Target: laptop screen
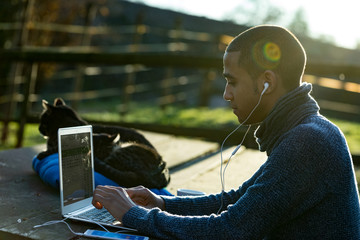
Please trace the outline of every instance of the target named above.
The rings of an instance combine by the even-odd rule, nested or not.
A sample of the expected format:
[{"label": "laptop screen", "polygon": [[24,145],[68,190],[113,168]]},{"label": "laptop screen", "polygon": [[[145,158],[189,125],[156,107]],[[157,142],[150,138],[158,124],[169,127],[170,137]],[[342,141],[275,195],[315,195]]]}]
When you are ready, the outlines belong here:
[{"label": "laptop screen", "polygon": [[62,171],[63,197],[63,202],[64,206],[81,201],[92,196],[93,192],[92,170],[91,151],[91,132],[83,132],[81,133],[75,133],[63,135],[60,136],[61,140],[61,167]]}]

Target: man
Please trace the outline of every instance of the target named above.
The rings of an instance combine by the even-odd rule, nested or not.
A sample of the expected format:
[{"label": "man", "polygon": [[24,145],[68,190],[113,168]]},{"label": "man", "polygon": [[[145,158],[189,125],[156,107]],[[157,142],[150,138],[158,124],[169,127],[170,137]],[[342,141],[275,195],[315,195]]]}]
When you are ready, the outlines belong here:
[{"label": "man", "polygon": [[[224,55],[224,75],[227,81],[223,98],[229,102],[240,123],[248,124],[261,123],[255,134],[260,151],[266,151],[268,159],[252,177],[237,189],[222,194],[196,197],[159,197],[142,187],[127,189],[108,187],[99,187],[95,190],[93,202],[97,208],[104,207],[126,226],[138,229],[140,233],[164,239],[360,239],[360,215],[359,196],[350,153],[344,137],[339,129],[319,114],[319,108],[315,100],[310,96],[311,84],[301,82],[306,62],[306,55],[304,49],[294,35],[282,27],[265,25],[252,28],[238,35],[229,45]],[[223,202],[221,212],[217,214],[221,202]]]}]

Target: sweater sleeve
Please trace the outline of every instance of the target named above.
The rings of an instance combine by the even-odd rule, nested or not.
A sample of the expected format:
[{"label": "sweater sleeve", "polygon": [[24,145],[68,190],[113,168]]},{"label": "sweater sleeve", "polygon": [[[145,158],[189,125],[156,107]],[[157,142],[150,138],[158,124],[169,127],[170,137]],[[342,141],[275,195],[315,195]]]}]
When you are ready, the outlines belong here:
[{"label": "sweater sleeve", "polygon": [[[267,161],[261,172],[242,194],[238,193],[229,193],[230,195],[235,194],[239,197],[234,204],[227,203],[227,209],[220,214],[190,215],[181,215],[173,214],[156,209],[149,210],[141,207],[134,207],[123,217],[123,224],[138,229],[141,233],[163,239],[262,239],[275,228],[300,214],[319,202],[325,194],[324,186],[321,182],[321,170],[312,157],[311,151],[314,145],[309,142],[305,142],[295,136],[280,144]],[[178,202],[180,208],[187,208],[188,199]],[[201,206],[203,209],[208,206]]]},{"label": "sweater sleeve", "polygon": [[[277,212],[277,208],[282,208],[282,203],[276,199],[273,201],[267,201],[270,195],[274,193],[272,187],[266,184],[259,182],[249,188],[247,192],[233,205],[228,205],[226,210],[219,214],[188,216],[172,214],[158,209],[153,209],[149,210],[141,207],[134,207],[129,210],[123,218],[123,222],[126,226],[138,229],[141,233],[161,239],[255,239],[262,238],[274,216]],[[278,185],[279,177],[272,178],[274,185]],[[275,195],[279,200],[283,197],[277,194]],[[182,204],[183,209],[187,206]]]},{"label": "sweater sleeve", "polygon": [[[227,192],[221,193],[214,195],[202,196],[188,197],[190,196],[185,197],[163,196],[161,197],[165,200],[166,211],[172,214],[193,216],[200,215],[208,215],[226,210],[227,206],[236,202],[245,193],[249,186],[251,186],[255,181],[262,171],[261,167],[252,177],[241,185],[238,190],[232,190]],[[222,204],[222,208],[220,208]]]}]

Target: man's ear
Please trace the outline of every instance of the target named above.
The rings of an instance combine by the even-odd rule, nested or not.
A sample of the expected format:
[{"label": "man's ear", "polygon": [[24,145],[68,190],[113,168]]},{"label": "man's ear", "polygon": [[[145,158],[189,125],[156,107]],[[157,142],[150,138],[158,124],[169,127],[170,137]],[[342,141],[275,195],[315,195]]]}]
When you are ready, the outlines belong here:
[{"label": "man's ear", "polygon": [[277,74],[271,70],[268,70],[264,71],[260,80],[259,84],[262,84],[259,87],[260,92],[262,92],[264,88],[265,82],[269,83],[268,84],[268,87],[265,93],[263,94],[268,94],[272,92],[277,88],[280,83],[279,79]]}]

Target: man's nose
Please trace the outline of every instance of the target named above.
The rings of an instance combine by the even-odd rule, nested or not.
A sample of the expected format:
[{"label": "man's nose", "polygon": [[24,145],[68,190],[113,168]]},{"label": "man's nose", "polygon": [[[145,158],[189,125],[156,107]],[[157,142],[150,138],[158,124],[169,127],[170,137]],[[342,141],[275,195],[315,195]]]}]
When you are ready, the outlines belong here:
[{"label": "man's nose", "polygon": [[223,99],[226,101],[231,101],[232,99],[232,95],[228,88],[228,85],[226,85],[223,95]]}]

